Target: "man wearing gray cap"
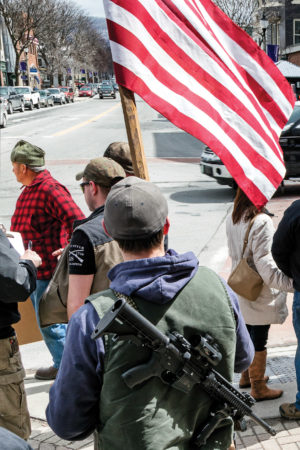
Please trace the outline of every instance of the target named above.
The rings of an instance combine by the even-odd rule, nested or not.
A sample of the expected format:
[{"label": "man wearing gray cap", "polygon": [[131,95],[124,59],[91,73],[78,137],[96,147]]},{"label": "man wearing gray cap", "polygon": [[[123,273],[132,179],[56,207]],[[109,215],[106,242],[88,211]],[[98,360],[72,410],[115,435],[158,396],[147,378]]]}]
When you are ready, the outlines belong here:
[{"label": "man wearing gray cap", "polygon": [[92,214],[86,219],[75,222],[69,250],[69,285],[67,305],[68,319],[83,304],[85,299],[92,293],[101,291],[107,288],[109,284],[107,273],[112,267],[122,261],[122,257],[118,245],[109,237],[105,234],[102,224],[105,201],[111,187],[117,182],[125,177],[125,172],[119,164],[111,159],[100,157],[90,161],[83,171],[76,175],[77,180],[82,179],[81,187],[87,204]]},{"label": "man wearing gray cap", "polygon": [[[87,303],[74,314],[70,321],[65,350],[59,375],[50,391],[50,401],[46,411],[47,419],[53,430],[61,437],[68,440],[82,440],[94,430],[98,429],[99,447],[103,450],[136,449],[142,450],[181,449],[193,448],[192,441],[196,432],[206,424],[213,401],[197,384],[189,393],[180,392],[154,376],[131,389],[124,382],[122,374],[131,368],[147,362],[152,354],[147,350],[136,346],[129,340],[119,340],[110,335],[94,340],[90,337],[99,320],[121,295],[125,299],[165,334],[176,331],[188,339],[200,333],[209,333],[219,344],[223,357],[216,369],[231,382],[234,370],[240,372],[249,366],[253,357],[253,347],[234,294],[214,272],[204,267],[198,267],[198,261],[193,252],[179,254],[170,249],[165,254],[163,242],[169,227],[167,202],[156,185],[134,177],[129,177],[113,186],[107,198],[104,214],[104,228],[117,242],[125,260],[111,269],[108,275],[111,282],[110,289],[89,297]],[[228,449],[232,439],[232,425],[228,421],[210,436],[205,446],[206,450]]]},{"label": "man wearing gray cap", "polygon": [[[38,325],[40,320],[38,314],[40,298],[47,287],[57,264],[57,259],[52,253],[59,248],[66,246],[71,235],[74,220],[84,218],[83,213],[75,203],[66,187],[53,178],[45,166],[45,152],[37,146],[20,139],[11,152],[11,159],[14,173],[18,182],[22,184],[24,188],[17,201],[15,210],[11,220],[11,230],[20,232],[26,248],[30,245],[40,256],[43,262],[38,271],[36,290],[32,293],[31,298],[36,314]],[[34,376],[39,379],[54,379],[57,373],[63,351],[66,332],[66,324],[56,324],[41,329],[41,333],[53,359],[53,366],[38,369]]]}]

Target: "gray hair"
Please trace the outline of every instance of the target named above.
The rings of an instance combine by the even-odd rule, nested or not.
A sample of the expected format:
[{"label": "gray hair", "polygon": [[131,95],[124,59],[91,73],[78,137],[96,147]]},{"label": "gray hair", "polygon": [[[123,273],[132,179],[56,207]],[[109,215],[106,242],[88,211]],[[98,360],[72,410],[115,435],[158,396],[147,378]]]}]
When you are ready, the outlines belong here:
[{"label": "gray hair", "polygon": [[41,172],[45,170],[45,166],[41,166],[37,167],[37,166],[26,165],[27,168],[36,173],[37,173]]}]

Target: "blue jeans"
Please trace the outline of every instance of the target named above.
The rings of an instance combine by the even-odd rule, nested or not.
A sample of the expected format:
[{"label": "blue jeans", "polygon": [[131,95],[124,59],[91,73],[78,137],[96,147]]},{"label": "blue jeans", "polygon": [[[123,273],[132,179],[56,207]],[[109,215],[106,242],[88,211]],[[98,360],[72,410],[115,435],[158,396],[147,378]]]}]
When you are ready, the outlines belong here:
[{"label": "blue jeans", "polygon": [[43,293],[47,287],[50,280],[37,280],[36,286],[36,290],[31,294],[31,298],[36,315],[37,320],[41,333],[46,344],[51,354],[53,359],[53,363],[54,367],[58,369],[59,367],[63,352],[65,343],[67,324],[55,324],[48,327],[42,328],[40,327],[39,314],[39,303]]},{"label": "blue jeans", "polygon": [[297,348],[295,356],[295,366],[297,382],[296,406],[296,407],[299,411],[300,409],[300,294],[299,290],[294,292],[293,311],[293,324],[295,332],[297,339]]}]

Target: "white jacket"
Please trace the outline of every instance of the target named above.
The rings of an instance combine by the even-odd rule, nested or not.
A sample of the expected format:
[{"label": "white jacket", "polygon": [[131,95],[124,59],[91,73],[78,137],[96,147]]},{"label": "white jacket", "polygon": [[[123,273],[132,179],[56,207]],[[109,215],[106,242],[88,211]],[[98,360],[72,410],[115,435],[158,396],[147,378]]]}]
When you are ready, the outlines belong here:
[{"label": "white jacket", "polygon": [[[292,280],[283,273],[278,268],[271,255],[271,248],[274,231],[274,227],[271,217],[266,214],[262,213],[256,217],[249,234],[248,244],[245,250],[244,256],[247,260],[249,265],[258,272],[264,281],[264,285],[260,295],[254,302],[250,301],[238,295],[241,310],[246,324],[253,325],[265,325],[273,323],[283,323],[286,318],[288,313],[286,303],[286,292],[294,292]],[[226,228],[229,251],[229,254],[232,260],[232,271],[235,268],[241,259],[243,243],[249,222],[240,221],[239,223],[234,225],[230,215],[227,219]]]}]

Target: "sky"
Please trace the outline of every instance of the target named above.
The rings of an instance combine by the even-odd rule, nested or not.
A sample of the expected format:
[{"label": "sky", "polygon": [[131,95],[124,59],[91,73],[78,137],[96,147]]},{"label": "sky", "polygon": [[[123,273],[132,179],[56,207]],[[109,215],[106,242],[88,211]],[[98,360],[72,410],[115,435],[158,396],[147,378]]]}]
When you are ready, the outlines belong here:
[{"label": "sky", "polygon": [[99,17],[105,17],[104,9],[102,0],[73,0],[75,4],[77,4],[90,15],[92,16]]}]

